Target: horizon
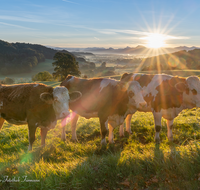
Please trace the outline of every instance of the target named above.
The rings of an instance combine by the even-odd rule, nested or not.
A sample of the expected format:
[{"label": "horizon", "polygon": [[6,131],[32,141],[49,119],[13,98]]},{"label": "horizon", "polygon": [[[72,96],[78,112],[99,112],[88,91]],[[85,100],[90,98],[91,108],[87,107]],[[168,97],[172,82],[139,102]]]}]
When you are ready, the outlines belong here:
[{"label": "horizon", "polygon": [[171,48],[183,46],[192,47],[200,47],[200,27],[197,23],[200,16],[199,7],[200,9],[200,2],[196,0],[192,0],[189,2],[185,0],[180,2],[171,0],[167,1],[163,1],[153,0],[149,1],[129,0],[122,1],[118,0],[115,1],[111,0],[77,0],[41,1],[37,0],[33,1],[13,0],[9,0],[1,3],[0,24],[0,33],[1,39],[10,43],[14,43],[18,42],[23,43],[40,44],[46,46],[51,46],[61,48],[85,48],[98,47],[120,49],[118,48],[134,47],[141,45],[150,48]]}]

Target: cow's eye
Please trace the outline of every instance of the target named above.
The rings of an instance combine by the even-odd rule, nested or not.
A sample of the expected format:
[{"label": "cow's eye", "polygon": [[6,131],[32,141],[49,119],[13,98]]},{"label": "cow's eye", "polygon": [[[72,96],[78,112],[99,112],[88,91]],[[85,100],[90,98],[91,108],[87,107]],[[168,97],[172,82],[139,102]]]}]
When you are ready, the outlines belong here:
[{"label": "cow's eye", "polygon": [[131,99],[135,94],[133,93],[135,92],[130,91],[128,95]]},{"label": "cow's eye", "polygon": [[192,91],[193,95],[196,95],[197,93],[197,92],[194,88]]}]

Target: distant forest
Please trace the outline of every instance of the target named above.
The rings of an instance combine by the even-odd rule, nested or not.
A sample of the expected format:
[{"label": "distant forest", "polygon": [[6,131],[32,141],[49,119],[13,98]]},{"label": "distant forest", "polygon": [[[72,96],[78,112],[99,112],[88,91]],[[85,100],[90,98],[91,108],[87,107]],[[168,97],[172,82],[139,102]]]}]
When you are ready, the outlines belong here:
[{"label": "distant forest", "polygon": [[26,43],[10,43],[0,40],[0,73],[4,75],[9,74],[27,72],[31,72],[32,68],[38,65],[38,63],[45,61],[45,59],[53,59],[54,55],[58,51],[41,45],[37,45]]}]

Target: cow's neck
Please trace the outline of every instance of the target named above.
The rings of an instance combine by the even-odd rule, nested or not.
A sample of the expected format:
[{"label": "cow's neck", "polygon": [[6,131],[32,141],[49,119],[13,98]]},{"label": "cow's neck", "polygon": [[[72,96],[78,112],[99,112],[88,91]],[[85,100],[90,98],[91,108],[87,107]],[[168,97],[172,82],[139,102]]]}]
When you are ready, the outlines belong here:
[{"label": "cow's neck", "polygon": [[192,95],[190,93],[188,94],[184,93],[183,96],[183,109],[188,109],[186,108],[191,109],[195,107],[196,107],[196,105],[195,101],[192,101],[192,99],[190,95]]}]

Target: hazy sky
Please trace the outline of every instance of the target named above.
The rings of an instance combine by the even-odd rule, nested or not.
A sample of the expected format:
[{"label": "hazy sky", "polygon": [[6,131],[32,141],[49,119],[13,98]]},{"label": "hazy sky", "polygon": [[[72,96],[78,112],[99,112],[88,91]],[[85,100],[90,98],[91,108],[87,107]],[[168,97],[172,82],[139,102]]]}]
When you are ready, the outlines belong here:
[{"label": "hazy sky", "polygon": [[33,0],[0,0],[0,39],[10,42],[22,42],[46,45],[60,47],[104,47],[123,48],[127,46],[134,47],[138,45],[147,45],[147,38],[153,33],[161,33],[164,37],[166,46],[170,46],[174,47],[182,45],[191,46],[196,46],[200,47],[200,0],[168,0],[164,1],[160,0]]}]

